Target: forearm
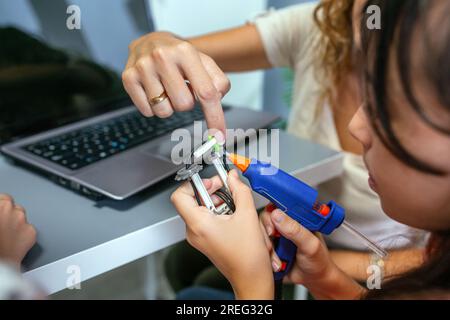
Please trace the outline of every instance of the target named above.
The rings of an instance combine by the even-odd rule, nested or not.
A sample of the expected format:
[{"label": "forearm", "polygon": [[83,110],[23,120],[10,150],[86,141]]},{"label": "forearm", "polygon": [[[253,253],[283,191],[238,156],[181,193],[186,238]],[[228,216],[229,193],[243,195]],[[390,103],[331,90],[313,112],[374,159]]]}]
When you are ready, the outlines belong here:
[{"label": "forearm", "polygon": [[304,284],[308,289],[314,298],[320,300],[359,300],[366,294],[367,290],[356,282],[356,281],[340,270],[338,267],[335,266],[321,279],[319,284],[315,283],[311,284],[306,283]]},{"label": "forearm", "polygon": [[274,288],[273,281],[269,282],[240,287],[234,288],[234,293],[237,300],[274,300]]},{"label": "forearm", "polygon": [[267,269],[255,270],[247,273],[237,272],[230,278],[230,283],[231,283],[237,300],[270,300],[274,299],[274,283],[273,274],[269,263],[269,267]]},{"label": "forearm", "polygon": [[[366,281],[368,276],[367,269],[371,263],[371,254],[369,253],[343,250],[334,250],[329,252],[332,259],[337,266],[344,272],[356,280],[362,282]],[[419,249],[407,249],[403,250],[398,250],[389,252],[389,256],[383,260],[384,264],[384,277],[401,274],[411,269],[421,265],[423,262],[423,250]]]},{"label": "forearm", "polygon": [[200,51],[213,58],[222,70],[226,72],[237,72],[254,70],[259,69],[270,68],[271,64],[268,60],[258,31],[254,25],[249,24],[240,27],[187,39],[192,44]]}]

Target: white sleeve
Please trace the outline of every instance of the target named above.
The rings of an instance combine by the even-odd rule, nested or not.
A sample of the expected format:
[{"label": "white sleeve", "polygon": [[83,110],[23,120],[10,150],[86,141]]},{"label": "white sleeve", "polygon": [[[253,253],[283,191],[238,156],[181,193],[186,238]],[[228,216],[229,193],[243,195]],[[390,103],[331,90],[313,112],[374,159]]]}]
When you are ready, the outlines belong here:
[{"label": "white sleeve", "polygon": [[306,49],[305,46],[310,45],[312,41],[308,41],[310,37],[317,34],[318,29],[315,24],[314,19],[314,11],[317,5],[316,1],[289,7],[280,10],[269,12],[265,15],[257,18],[254,23],[258,30],[261,37],[266,54],[270,63],[275,67],[295,67],[298,58],[302,56],[302,52]]}]

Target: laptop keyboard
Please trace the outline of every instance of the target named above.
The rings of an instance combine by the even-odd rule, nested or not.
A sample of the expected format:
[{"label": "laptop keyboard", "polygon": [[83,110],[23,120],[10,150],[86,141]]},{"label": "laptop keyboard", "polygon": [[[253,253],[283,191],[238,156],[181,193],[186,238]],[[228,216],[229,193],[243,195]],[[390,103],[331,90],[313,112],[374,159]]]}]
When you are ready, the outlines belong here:
[{"label": "laptop keyboard", "polygon": [[172,131],[175,129],[192,124],[196,120],[203,120],[204,116],[200,108],[196,107],[192,111],[184,112],[176,112],[171,117],[162,119],[155,117],[147,118],[141,115],[137,110],[115,118],[57,136],[32,144],[22,147],[27,151],[72,170],[76,170],[124,151]]}]

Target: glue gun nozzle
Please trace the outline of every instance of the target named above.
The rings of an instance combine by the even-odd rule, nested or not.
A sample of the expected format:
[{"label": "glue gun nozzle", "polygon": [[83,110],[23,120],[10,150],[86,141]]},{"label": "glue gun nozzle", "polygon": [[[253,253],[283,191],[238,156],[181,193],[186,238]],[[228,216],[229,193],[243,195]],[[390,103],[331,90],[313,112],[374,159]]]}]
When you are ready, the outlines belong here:
[{"label": "glue gun nozzle", "polygon": [[242,156],[235,154],[227,153],[227,156],[233,164],[243,172],[245,172],[250,164],[251,162],[251,160],[243,156]]}]

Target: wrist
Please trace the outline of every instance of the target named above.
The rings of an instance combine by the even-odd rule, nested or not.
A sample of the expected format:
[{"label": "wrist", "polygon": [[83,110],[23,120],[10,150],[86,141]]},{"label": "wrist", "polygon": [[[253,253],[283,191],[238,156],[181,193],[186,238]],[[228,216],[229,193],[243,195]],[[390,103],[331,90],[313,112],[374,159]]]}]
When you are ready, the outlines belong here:
[{"label": "wrist", "polygon": [[369,253],[363,252],[359,252],[344,250],[330,250],[330,256],[335,265],[341,270],[354,279],[361,282],[365,281],[367,277],[367,269],[371,262],[371,257]]},{"label": "wrist", "polygon": [[333,300],[349,300],[360,299],[365,294],[366,290],[361,286],[352,278],[343,272],[333,263],[319,280],[312,283],[305,283],[305,285],[316,299]]},{"label": "wrist", "polygon": [[270,300],[274,299],[274,286],[273,273],[270,271],[269,273],[262,276],[255,276],[255,274],[247,276],[242,275],[237,279],[232,282],[233,289],[237,300]]}]

